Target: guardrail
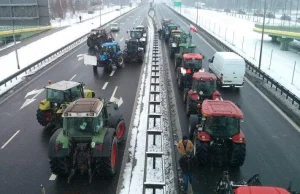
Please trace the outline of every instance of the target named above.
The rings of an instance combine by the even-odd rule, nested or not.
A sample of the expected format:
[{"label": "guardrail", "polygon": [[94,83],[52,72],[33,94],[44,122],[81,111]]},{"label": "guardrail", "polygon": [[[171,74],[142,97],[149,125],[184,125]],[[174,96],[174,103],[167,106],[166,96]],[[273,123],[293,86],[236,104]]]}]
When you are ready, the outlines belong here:
[{"label": "guardrail", "polygon": [[[12,75],[0,81],[0,87],[4,86],[5,87],[6,87],[15,80],[21,80],[22,77],[26,76],[31,75],[34,70],[46,64],[52,63],[53,62],[57,60],[65,54],[74,48],[81,43],[85,41],[87,36],[89,33],[86,34],[68,44],[53,52],[33,63],[24,68],[23,68]],[[105,26],[109,23],[113,22],[137,9],[139,6],[123,14],[108,22],[104,23],[101,27]],[[7,92],[7,91],[0,95],[1,96]]]},{"label": "guardrail", "polygon": [[177,12],[172,9],[168,6],[167,5],[168,9],[169,9],[182,18],[193,25],[200,31],[206,35],[211,40],[212,40],[220,46],[226,51],[233,52],[244,58],[247,66],[248,70],[256,74],[260,77],[261,77],[263,81],[267,81],[266,82],[271,84],[271,88],[272,87],[274,86],[276,91],[278,91],[279,90],[281,95],[285,95],[286,99],[290,98],[292,103],[292,104],[297,103],[298,105],[298,110],[300,110],[300,100],[296,95],[291,92],[278,82],[276,81],[264,72],[258,69],[258,67],[257,67],[245,58],[225,44],[206,30],[205,29],[200,27],[192,21],[185,17],[184,17]]},{"label": "guardrail", "polygon": [[160,83],[159,85],[160,77],[160,68],[161,62],[159,54],[160,52],[157,30],[157,28],[154,22],[154,19],[152,18],[154,29],[154,34],[152,54],[152,59],[149,57],[150,60],[152,60],[151,66],[151,71],[149,104],[147,124],[146,150],[145,153],[144,177],[143,192],[144,194],[151,193],[159,193],[164,194],[166,193],[165,188],[164,153],[164,148],[162,124],[162,116],[161,111],[162,109],[161,104]]}]

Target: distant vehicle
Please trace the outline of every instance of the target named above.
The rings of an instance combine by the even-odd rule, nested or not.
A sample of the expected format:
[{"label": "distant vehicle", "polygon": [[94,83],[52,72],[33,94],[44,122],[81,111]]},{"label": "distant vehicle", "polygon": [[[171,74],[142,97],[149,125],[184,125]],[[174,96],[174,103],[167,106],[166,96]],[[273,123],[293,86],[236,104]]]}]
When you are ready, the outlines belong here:
[{"label": "distant vehicle", "polygon": [[244,79],[246,67],[245,61],[243,58],[236,54],[232,52],[216,52],[212,59],[209,59],[209,71],[215,74],[218,80],[217,82],[220,87],[234,87],[236,88],[243,87],[244,83]]},{"label": "distant vehicle", "polygon": [[275,18],[275,14],[271,12],[268,12],[266,15],[267,18]]},{"label": "distant vehicle", "polygon": [[231,10],[229,9],[224,9],[224,12],[229,13],[231,13]]},{"label": "distant vehicle", "polygon": [[283,20],[291,21],[291,17],[289,15],[283,14],[280,19]]},{"label": "distant vehicle", "polygon": [[257,16],[262,17],[264,16],[263,12],[260,10],[256,10],[253,15],[253,16]]},{"label": "distant vehicle", "polygon": [[238,14],[240,14],[245,15],[246,13],[244,10],[240,9],[238,10]]},{"label": "distant vehicle", "polygon": [[88,10],[88,14],[94,14],[94,11],[92,10]]},{"label": "distant vehicle", "polygon": [[110,27],[111,31],[119,31],[120,29],[118,23],[112,23]]}]

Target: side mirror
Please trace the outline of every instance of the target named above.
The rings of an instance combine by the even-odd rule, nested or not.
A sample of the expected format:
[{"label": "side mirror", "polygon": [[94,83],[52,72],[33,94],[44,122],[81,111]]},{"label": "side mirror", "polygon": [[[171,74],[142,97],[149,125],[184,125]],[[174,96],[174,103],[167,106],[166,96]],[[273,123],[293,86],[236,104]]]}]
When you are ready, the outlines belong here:
[{"label": "side mirror", "polygon": [[114,110],[118,110],[119,106],[118,108],[118,104],[114,103]]},{"label": "side mirror", "polygon": [[210,59],[207,60],[209,61],[207,62],[212,63],[212,60]]},{"label": "side mirror", "polygon": [[198,131],[201,131],[199,132],[203,131],[203,128],[200,124],[198,127]]}]

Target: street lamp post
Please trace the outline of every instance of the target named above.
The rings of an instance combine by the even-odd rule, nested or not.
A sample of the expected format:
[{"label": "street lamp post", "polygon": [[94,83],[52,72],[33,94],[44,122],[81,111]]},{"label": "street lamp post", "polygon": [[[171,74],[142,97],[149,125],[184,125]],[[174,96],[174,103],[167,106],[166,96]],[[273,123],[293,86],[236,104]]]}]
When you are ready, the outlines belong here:
[{"label": "street lamp post", "polygon": [[199,2],[197,2],[197,12],[196,23],[198,26],[198,14],[199,6]]},{"label": "street lamp post", "polygon": [[102,13],[101,15],[102,6],[102,2],[103,4],[102,0],[100,0],[100,28],[101,26],[101,17]]},{"label": "street lamp post", "polygon": [[261,69],[261,65],[262,51],[263,47],[264,33],[265,22],[266,10],[266,0],[264,0],[264,15],[263,20],[262,33],[261,44],[260,51],[259,64],[259,68],[258,66],[259,70]]},{"label": "street lamp post", "polygon": [[11,4],[11,0],[9,0],[10,12],[11,12],[12,22],[13,32],[14,48],[16,56],[17,64],[17,68],[20,69],[18,54],[17,48],[16,46],[15,31],[14,16],[14,12]]}]

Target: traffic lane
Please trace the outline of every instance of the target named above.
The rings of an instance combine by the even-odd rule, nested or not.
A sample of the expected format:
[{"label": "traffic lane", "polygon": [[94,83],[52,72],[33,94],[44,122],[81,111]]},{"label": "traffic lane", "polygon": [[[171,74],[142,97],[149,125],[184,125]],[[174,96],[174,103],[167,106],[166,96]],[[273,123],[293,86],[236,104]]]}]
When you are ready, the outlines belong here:
[{"label": "traffic lane", "polygon": [[[97,88],[102,88],[108,78],[112,77],[103,72],[103,68],[98,68],[98,74],[95,75],[95,80],[98,83],[96,88],[90,86],[86,83],[84,81],[85,76],[91,77],[92,73],[92,67],[83,65],[83,61],[78,61],[77,56],[81,54],[87,53],[88,48],[84,42],[83,47],[79,46],[79,49],[62,61],[57,65],[53,67],[46,73],[28,86],[25,87],[9,99],[6,103],[1,105],[0,122],[2,120],[6,121],[12,119],[18,118],[22,116],[22,114],[26,114],[26,107],[19,111],[20,107],[22,106],[25,101],[24,97],[25,97],[27,93],[36,89],[40,89],[44,87],[48,84],[48,80],[52,80],[53,83],[63,80],[69,80],[75,75],[75,80],[82,81],[86,84],[86,88],[94,90]],[[16,131],[9,129],[12,127],[17,128],[9,123],[11,122],[7,122],[2,125],[2,129],[0,132],[0,141],[3,145]],[[45,98],[45,92],[41,93],[35,98],[36,100],[27,106],[36,106],[37,108],[37,103]],[[108,83],[107,88],[108,92],[105,93],[110,94],[113,90]],[[122,30],[119,34],[123,37],[127,34],[126,30]],[[90,74],[85,74],[84,77],[82,72],[88,69],[90,70]],[[99,89],[96,93],[97,96],[103,93],[103,91]],[[127,26],[129,26],[133,24],[129,21],[123,23]],[[138,11],[140,12],[135,13],[135,16],[140,15],[142,10]],[[34,95],[27,97],[27,99],[31,99]],[[121,21],[125,21],[126,17],[121,20]],[[144,21],[144,17],[139,19]],[[121,42],[120,45],[125,44]],[[35,115],[35,112],[32,114]]]},{"label": "traffic lane", "polygon": [[[296,151],[300,148],[299,141],[299,133],[264,99],[246,82],[245,85],[239,93],[226,89],[221,90],[224,99],[228,99],[240,104],[245,115],[246,122],[241,125],[246,135],[247,141],[247,154],[245,164],[241,169],[241,173],[236,173],[236,178],[244,178],[246,179],[255,172],[260,172],[262,179],[265,183],[276,185],[286,186],[286,180],[291,179],[295,182],[299,182],[299,171],[300,167],[296,158],[299,158],[299,152]],[[215,51],[207,45],[205,48],[208,49],[203,51],[204,55],[213,54]],[[185,118],[183,106],[179,106],[178,110],[181,118]],[[207,185],[202,185],[198,183],[194,185],[200,188],[210,187]],[[181,128],[187,132],[187,124]],[[196,43],[199,36],[194,36]],[[209,184],[209,183],[203,180],[204,184]],[[185,23],[179,23],[181,27]],[[200,192],[202,189],[194,190]],[[221,174],[216,174],[216,178]],[[261,155],[258,158],[257,155]]]},{"label": "traffic lane", "polygon": [[[34,124],[34,126],[26,127],[31,129],[29,130],[32,130],[27,133],[27,131],[24,131],[25,135],[26,134],[32,134],[28,136],[32,136],[33,129],[31,128],[37,127],[37,130],[34,131],[34,133],[37,133],[42,131],[42,129],[38,124]],[[46,173],[46,177],[42,178],[38,178],[37,180],[47,180],[49,177],[49,166],[48,161],[46,162],[40,162],[44,164],[45,164],[44,168],[47,169],[48,173]],[[83,72],[85,71],[80,70],[81,74],[86,74],[86,76],[82,76],[90,78],[91,72],[91,68],[89,68],[85,67],[86,73]],[[48,145],[48,139],[50,138],[50,134],[49,136],[45,138],[40,138],[45,140],[43,144],[45,149],[47,149]],[[44,158],[48,159],[47,156],[47,152],[46,150],[44,152],[40,152],[38,153],[43,153],[45,154],[39,157]],[[135,96],[131,96],[128,98],[125,96],[122,97],[125,98],[125,102],[128,99],[133,101],[134,97]],[[9,159],[10,158],[6,157],[5,156],[6,160],[3,162],[2,160],[1,163],[5,163],[5,162],[6,161],[10,161],[14,159],[13,158]],[[37,123],[35,119],[36,118],[31,118],[34,119],[29,122],[30,124],[35,123]],[[33,110],[28,112],[34,112],[35,114],[36,108],[32,106],[33,107],[29,107]],[[132,77],[132,75],[128,75],[121,79],[122,80],[123,80],[127,77]],[[136,81],[133,81],[133,83],[136,82],[136,85],[138,82],[138,76],[135,76],[137,79]],[[127,119],[125,115],[125,119],[130,121],[130,117],[128,114]],[[26,155],[22,156],[26,161],[30,161],[30,159],[26,160]],[[130,94],[135,94],[136,92],[131,91],[133,92],[127,92]],[[34,142],[33,138],[28,137],[27,139],[29,139]],[[134,70],[138,70],[137,72],[141,71],[135,67],[134,66]],[[123,108],[123,104],[120,109],[120,113],[121,112]],[[29,169],[31,168],[27,166],[26,165],[25,169]],[[27,146],[28,150],[33,150],[35,149],[29,148]],[[128,69],[129,71],[127,72],[133,72],[133,70]],[[132,103],[128,103],[129,106],[135,102],[130,102]],[[37,143],[35,147],[41,146]],[[10,177],[4,175],[7,173],[3,174],[3,177]],[[132,83],[130,83],[125,86],[131,85],[132,87]],[[130,112],[130,116],[131,115],[131,111],[123,111],[126,112]],[[39,177],[37,173],[34,177]],[[19,136],[17,136],[16,139],[17,141]],[[131,81],[133,80],[131,79],[127,79]],[[116,92],[116,95],[118,95],[118,92]],[[37,140],[41,140],[38,137]],[[22,186],[19,188],[23,188],[23,184]],[[48,80],[46,77],[45,81]],[[15,182],[13,181],[7,181],[10,182]],[[16,145],[15,143],[11,145]],[[24,189],[25,187],[27,185],[24,185]],[[53,73],[57,75],[55,72]],[[77,77],[73,78],[76,79],[76,78]],[[7,151],[9,151],[8,148]],[[126,90],[129,91],[131,90]],[[21,138],[24,139],[26,138]],[[20,144],[22,143],[17,143]],[[13,189],[13,184],[12,187]]]}]

